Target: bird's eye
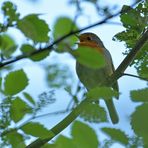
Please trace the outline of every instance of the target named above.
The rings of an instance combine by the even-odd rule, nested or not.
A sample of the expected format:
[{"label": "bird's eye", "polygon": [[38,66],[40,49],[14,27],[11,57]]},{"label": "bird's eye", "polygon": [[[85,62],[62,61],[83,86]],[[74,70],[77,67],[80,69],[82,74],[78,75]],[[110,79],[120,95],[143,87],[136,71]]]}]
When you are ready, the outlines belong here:
[{"label": "bird's eye", "polygon": [[89,37],[87,37],[87,40],[90,41],[92,39]]}]

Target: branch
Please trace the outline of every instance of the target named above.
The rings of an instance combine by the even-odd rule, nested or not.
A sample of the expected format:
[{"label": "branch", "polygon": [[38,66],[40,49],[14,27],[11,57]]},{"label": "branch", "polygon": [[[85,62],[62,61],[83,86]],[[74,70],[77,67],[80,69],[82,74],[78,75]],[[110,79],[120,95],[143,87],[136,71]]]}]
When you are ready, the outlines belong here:
[{"label": "branch", "polygon": [[[128,8],[123,11],[118,11],[117,13],[110,15],[101,21],[95,23],[91,25],[85,27],[79,30],[72,31],[56,40],[47,47],[46,48],[42,48],[38,50],[34,51],[29,54],[26,54],[20,55],[12,59],[10,59],[4,62],[0,63],[0,68],[1,68],[9,64],[13,63],[22,59],[24,59],[40,53],[45,51],[49,50],[51,51],[54,45],[60,43],[60,42],[68,37],[69,37],[77,33],[79,33],[83,31],[99,25],[106,23],[108,20],[117,16],[120,14],[130,11],[130,8]],[[134,6],[138,3],[136,2],[132,5],[130,6],[132,7]]]},{"label": "branch", "polygon": [[27,148],[34,148],[38,147],[39,148],[49,141],[53,138],[69,125],[78,117],[81,111],[81,110],[83,107],[87,102],[88,101],[84,100],[74,109],[73,110],[67,117],[66,117],[60,122],[52,128],[49,130],[49,137],[44,139],[41,139],[39,138],[26,147]]},{"label": "branch", "polygon": [[[39,138],[33,142],[29,145],[28,144],[27,148],[33,148],[37,147],[39,148],[56,136],[64,129],[74,121],[79,115],[84,104],[85,105],[87,103],[87,99],[85,99],[66,117],[60,122],[52,128],[49,131],[49,137],[44,139],[41,139]],[[117,79],[121,77],[122,74],[128,66],[132,61],[137,54],[148,39],[148,29],[139,40],[128,55],[125,58],[122,62],[117,69],[109,79],[110,80],[106,80],[103,84],[108,84],[112,85]]]},{"label": "branch", "polygon": [[134,74],[123,73],[122,76],[129,76],[141,79],[142,80],[148,81],[148,79],[140,76],[132,75]]}]

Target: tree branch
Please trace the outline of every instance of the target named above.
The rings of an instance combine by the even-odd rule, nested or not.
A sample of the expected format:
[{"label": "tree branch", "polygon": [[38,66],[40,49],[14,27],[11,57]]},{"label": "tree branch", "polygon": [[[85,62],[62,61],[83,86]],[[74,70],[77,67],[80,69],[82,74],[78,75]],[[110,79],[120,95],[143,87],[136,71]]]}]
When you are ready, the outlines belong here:
[{"label": "tree branch", "polygon": [[[30,53],[31,54],[26,54],[20,55],[14,58],[8,60],[4,62],[0,63],[0,68],[1,68],[9,64],[13,63],[22,59],[24,59],[40,53],[48,50],[52,50],[53,46],[56,44],[60,43],[60,42],[68,37],[69,37],[77,33],[79,33],[83,31],[99,25],[106,23],[108,20],[117,16],[120,14],[130,11],[130,8],[125,9],[124,11],[120,11],[114,14],[110,15],[101,21],[95,23],[91,25],[85,27],[79,30],[72,31],[56,40],[47,47],[46,48],[42,48],[38,50],[36,50]],[[134,6],[138,3],[136,2],[132,5],[130,6],[132,7]]]},{"label": "tree branch", "polygon": [[44,139],[41,139],[39,138],[32,143],[25,148],[34,148],[38,147],[39,148],[49,141],[53,138],[58,134],[69,125],[78,117],[81,111],[81,110],[83,107],[87,102],[88,101],[84,100],[74,109],[73,110],[67,117],[66,117],[60,122],[55,126],[49,130],[49,137]]},{"label": "tree branch", "polygon": [[[49,137],[44,139],[41,139],[39,138],[33,142],[29,145],[28,144],[27,148],[33,148],[37,147],[39,148],[56,136],[58,134],[69,125],[78,117],[81,111],[81,108],[87,103],[87,99],[86,99],[82,101],[71,113],[55,126],[49,130]],[[109,84],[111,85],[120,78],[122,74],[140,50],[148,39],[148,30],[147,30],[135,45],[128,55],[125,58],[122,62],[117,69],[110,78],[106,80],[103,84]]]}]

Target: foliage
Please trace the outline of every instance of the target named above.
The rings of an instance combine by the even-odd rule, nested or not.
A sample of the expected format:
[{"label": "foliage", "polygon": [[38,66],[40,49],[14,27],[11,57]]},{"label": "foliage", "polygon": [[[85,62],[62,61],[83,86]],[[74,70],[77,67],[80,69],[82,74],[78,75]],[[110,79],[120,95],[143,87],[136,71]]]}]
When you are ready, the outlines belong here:
[{"label": "foliage", "polygon": [[[65,17],[61,17],[57,19],[54,25],[53,35],[55,40],[56,40],[63,36],[64,35],[65,35],[73,31],[78,29],[78,28],[74,22],[69,18]],[[75,44],[78,39],[77,38],[75,35],[73,35],[65,39],[58,44],[57,45],[56,51],[60,52],[69,51],[69,48]]]},{"label": "foliage", "polygon": [[[125,28],[125,30],[115,35],[113,39],[115,40],[124,41],[127,48],[127,50],[123,53],[126,55],[129,53],[139,39],[148,28],[148,6],[147,1],[142,1],[144,2],[139,3],[136,8],[132,8],[129,6],[123,6],[122,11],[123,11],[128,8],[131,11],[124,13],[122,13],[120,17],[122,23]],[[147,76],[148,70],[148,66],[147,68],[148,62],[148,51],[147,46],[148,48],[148,44],[147,41],[145,45],[144,45],[131,64],[132,65],[134,65],[137,70],[138,74],[141,76],[148,78],[148,74]]]},{"label": "foliage", "polygon": [[[84,147],[88,148],[92,147],[93,148],[97,148],[99,144],[99,142],[96,135],[95,131],[87,125],[81,122],[77,121],[73,124],[71,132],[71,138],[68,138],[64,136],[59,136],[52,147],[55,148],[53,147],[63,148],[63,145],[66,148],[73,147],[71,148],[78,147]],[[45,147],[46,148],[46,144]],[[88,135],[90,136],[87,136]]]},{"label": "foliage", "polygon": [[[103,67],[105,64],[104,58],[100,53],[99,55],[97,50],[92,50],[92,48],[88,47],[90,48],[86,47],[80,47],[75,51],[74,50],[73,55],[76,57],[77,61],[83,65],[87,66],[87,67],[95,69]],[[85,50],[85,54],[83,54],[84,52]],[[99,58],[99,62],[98,60]]]},{"label": "foliage", "polygon": [[[26,57],[30,63],[42,64],[47,57],[51,57],[53,49],[56,54],[61,55],[67,53],[82,64],[94,69],[104,67],[104,58],[97,51],[84,47],[80,47],[76,50],[75,50],[78,39],[73,32],[78,31],[79,27],[76,23],[76,20],[65,16],[60,16],[56,18],[52,29],[50,30],[46,21],[42,19],[40,14],[29,14],[22,17],[21,12],[18,12],[17,6],[11,1],[7,1],[2,4],[1,11],[4,19],[0,23],[0,89],[0,147],[19,147],[24,148],[30,139],[33,137],[42,139],[56,136],[59,132],[47,129],[44,125],[39,122],[32,120],[44,116],[38,114],[44,109],[56,101],[55,89],[67,92],[71,101],[64,112],[70,111],[79,112],[82,122],[77,121],[72,124],[70,137],[60,135],[51,144],[47,144],[41,147],[48,148],[84,147],[86,148],[109,147],[115,143],[119,143],[126,147],[148,147],[148,120],[147,116],[148,110],[148,89],[146,88],[131,91],[130,94],[131,100],[135,103],[139,103],[135,110],[130,117],[130,124],[134,132],[135,133],[131,136],[120,129],[104,126],[100,128],[102,130],[94,130],[91,125],[96,124],[107,123],[108,119],[105,108],[99,104],[100,99],[110,99],[114,97],[118,97],[119,93],[107,87],[97,87],[85,93],[84,87],[80,85],[75,86],[75,78],[69,66],[65,65],[61,62],[57,62],[57,59],[53,59],[52,62],[45,62],[42,67],[45,73],[45,80],[50,90],[45,91],[40,94],[37,91],[35,96],[27,90],[31,83],[29,76],[29,74],[22,65],[20,66],[11,67],[17,61]],[[148,1],[146,0],[145,1],[139,2],[137,6],[133,8],[129,6],[123,6],[120,19],[125,30],[116,34],[113,39],[116,40],[125,42],[127,50],[123,53],[127,56],[139,39],[148,28]],[[148,79],[148,42],[146,42],[131,64],[130,66],[134,65],[139,75]],[[100,16],[111,16],[114,7],[110,6],[101,6],[97,0],[84,0],[79,2],[75,0],[69,0],[70,3],[77,8],[79,15],[83,17],[83,11],[82,4],[92,4],[95,8]],[[18,46],[15,39],[9,33],[10,28],[17,30],[24,36],[25,40],[22,44]],[[86,99],[86,103],[78,111],[72,110],[76,107]],[[97,135],[98,131],[105,135],[105,139],[101,142],[101,138]],[[5,62],[10,62],[10,67],[1,66]],[[40,84],[38,84],[38,80],[36,80],[36,87],[40,88]],[[62,125],[56,125],[56,127],[68,126]],[[129,11],[124,12],[128,7]],[[57,129],[60,131],[63,129]],[[54,41],[52,41],[52,36]]]},{"label": "foliage", "polygon": [[38,15],[32,14],[33,15],[28,15],[21,19],[17,22],[17,26],[24,34],[27,38],[31,39],[35,42],[48,42],[49,40],[48,32],[50,31],[47,24],[46,23],[46,22],[38,18]]},{"label": "foliage", "polygon": [[0,50],[3,57],[2,56],[3,59],[8,58],[10,58],[13,52],[14,53],[16,51],[17,47],[14,40],[13,41],[13,37],[12,39],[8,34],[3,34],[1,35],[0,36]]}]

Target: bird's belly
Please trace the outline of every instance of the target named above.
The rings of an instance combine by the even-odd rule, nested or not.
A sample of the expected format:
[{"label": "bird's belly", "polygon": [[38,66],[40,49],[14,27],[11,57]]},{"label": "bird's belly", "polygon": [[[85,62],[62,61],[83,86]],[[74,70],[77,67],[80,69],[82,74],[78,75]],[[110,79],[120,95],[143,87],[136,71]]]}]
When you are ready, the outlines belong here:
[{"label": "bird's belly", "polygon": [[107,70],[107,67],[102,68],[98,69],[91,69],[82,65],[78,63],[77,62],[76,67],[77,74],[80,80],[87,89],[89,89],[99,86],[100,83],[104,81],[109,74],[108,73],[106,70]]}]

